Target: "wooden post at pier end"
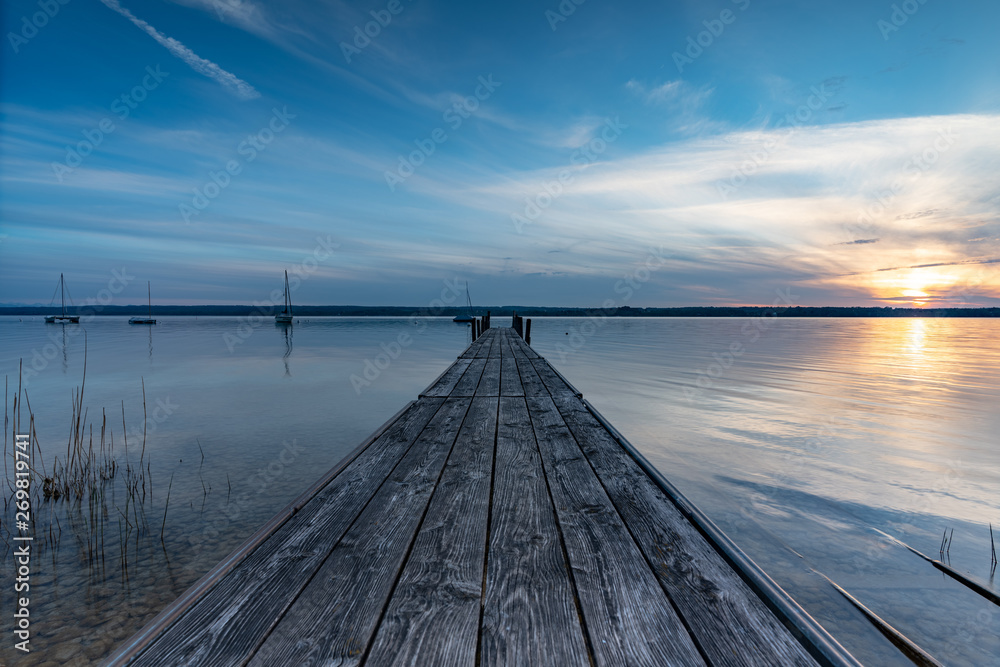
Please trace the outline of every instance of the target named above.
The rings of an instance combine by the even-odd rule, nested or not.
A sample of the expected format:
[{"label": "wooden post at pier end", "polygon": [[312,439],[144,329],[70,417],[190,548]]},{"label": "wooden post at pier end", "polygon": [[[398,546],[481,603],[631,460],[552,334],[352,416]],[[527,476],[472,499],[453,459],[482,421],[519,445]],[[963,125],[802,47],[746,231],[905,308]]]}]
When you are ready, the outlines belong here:
[{"label": "wooden post at pier end", "polygon": [[512,329],[524,340],[523,318],[517,315],[516,311],[513,311],[512,318]]}]

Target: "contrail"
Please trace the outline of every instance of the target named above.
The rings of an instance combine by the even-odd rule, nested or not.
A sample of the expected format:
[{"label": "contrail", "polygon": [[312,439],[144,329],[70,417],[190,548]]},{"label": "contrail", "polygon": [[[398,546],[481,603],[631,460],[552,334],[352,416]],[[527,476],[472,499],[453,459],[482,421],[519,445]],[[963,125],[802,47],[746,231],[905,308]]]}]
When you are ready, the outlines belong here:
[{"label": "contrail", "polygon": [[197,55],[177,40],[165,36],[146,22],[138,18],[119,4],[118,0],[100,0],[104,5],[122,15],[148,34],[155,40],[197,72],[215,80],[225,87],[231,90],[239,97],[246,100],[257,98],[261,95],[253,86],[224,70],[216,64]]}]

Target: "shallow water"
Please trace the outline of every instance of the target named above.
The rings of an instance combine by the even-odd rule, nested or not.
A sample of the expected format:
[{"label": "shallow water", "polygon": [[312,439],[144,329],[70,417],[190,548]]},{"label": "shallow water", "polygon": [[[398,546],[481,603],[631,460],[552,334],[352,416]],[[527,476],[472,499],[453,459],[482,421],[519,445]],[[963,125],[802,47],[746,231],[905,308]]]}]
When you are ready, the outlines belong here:
[{"label": "shallow water", "polygon": [[[538,318],[532,323],[533,344],[680,489],[865,664],[910,664],[816,572],[830,577],[946,665],[1000,665],[1000,610],[876,531],[884,531],[937,559],[943,529],[953,529],[951,565],[988,582],[990,575],[989,521],[1000,525],[1000,412],[1000,346],[991,320],[829,319],[610,319],[596,325],[580,319]],[[122,457],[121,422],[124,409],[130,461],[137,464],[142,438],[144,384],[146,405],[146,450],[153,495],[129,516],[144,527],[128,534],[127,571],[121,565],[120,514],[129,505],[120,474],[94,511],[107,511],[103,560],[89,564],[70,524],[87,522],[92,505],[50,502],[35,510],[57,514],[63,534],[32,562],[32,653],[26,662],[4,641],[0,656],[11,664],[89,664],[135,631],[428,385],[469,342],[468,328],[445,319],[313,318],[298,321],[291,330],[229,318],[162,318],[155,327],[128,326],[124,318],[98,318],[82,327],[45,325],[38,319],[0,318],[0,367],[15,393],[20,359],[44,459],[65,458],[73,389],[82,383],[85,329],[87,370],[84,400],[98,440],[103,407],[114,432],[116,453]]]},{"label": "shallow water", "polygon": [[[7,379],[9,408],[17,391],[18,363],[23,360],[23,387],[34,414],[38,441],[50,473],[55,456],[65,461],[74,389],[82,385],[86,345],[86,381],[83,400],[98,443],[104,408],[119,458],[123,462],[122,420],[124,411],[129,459],[137,469],[146,424],[145,464],[152,479],[151,496],[137,507],[129,502],[120,473],[92,511],[105,516],[103,559],[92,565],[75,535],[90,532],[71,528],[88,525],[92,503],[44,502],[34,508],[40,524],[59,523],[59,540],[45,541],[48,532],[37,527],[35,546],[42,554],[32,560],[30,657],[16,654],[6,639],[0,647],[1,664],[89,664],[126,639],[410,401],[450,364],[469,342],[469,328],[446,319],[366,318],[299,319],[290,330],[267,322],[256,326],[240,318],[159,318],[157,326],[129,326],[126,318],[97,318],[83,326],[45,325],[40,318],[0,318],[0,369]],[[137,527],[129,533],[127,557],[121,557],[121,536],[127,531],[126,519]],[[5,536],[14,512],[11,507],[4,517]],[[4,572],[13,571],[9,550],[4,559]],[[10,619],[6,594],[3,617]]]}]

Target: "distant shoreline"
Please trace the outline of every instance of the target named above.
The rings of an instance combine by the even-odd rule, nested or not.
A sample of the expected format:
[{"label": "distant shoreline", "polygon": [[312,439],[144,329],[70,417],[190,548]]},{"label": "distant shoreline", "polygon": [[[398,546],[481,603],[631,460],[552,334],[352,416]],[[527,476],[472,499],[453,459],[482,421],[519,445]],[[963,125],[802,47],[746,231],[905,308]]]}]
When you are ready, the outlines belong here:
[{"label": "distant shoreline", "polygon": [[[489,312],[496,318],[510,317],[514,311],[525,317],[591,317],[595,316],[628,317],[858,317],[874,318],[895,317],[938,317],[985,318],[1000,317],[1000,307],[960,308],[845,307],[702,306],[657,308],[619,307],[606,309],[598,308],[529,307],[515,306],[488,306],[473,308],[476,317]],[[295,307],[295,317],[346,316],[381,316],[410,317],[467,315],[467,308],[447,307],[442,308],[390,306],[304,306]],[[262,307],[250,305],[228,305],[180,306],[162,305],[153,308],[153,316],[234,316],[269,317],[277,312],[276,307]],[[66,308],[68,313],[82,317],[147,315],[147,305],[108,306],[83,306]],[[60,308],[48,306],[0,306],[0,316],[42,316],[60,313]]]}]

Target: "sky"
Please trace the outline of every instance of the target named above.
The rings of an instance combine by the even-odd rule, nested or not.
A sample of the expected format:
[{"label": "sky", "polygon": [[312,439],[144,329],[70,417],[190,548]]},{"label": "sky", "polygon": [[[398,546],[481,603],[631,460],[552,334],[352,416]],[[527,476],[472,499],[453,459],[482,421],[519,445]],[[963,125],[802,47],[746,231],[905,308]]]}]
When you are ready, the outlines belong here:
[{"label": "sky", "polygon": [[155,304],[245,304],[266,302],[289,270],[293,303],[426,306],[438,299],[464,301],[465,282],[476,305],[602,306],[779,305],[1000,306],[1000,42],[995,35],[1000,9],[995,0],[939,0],[807,2],[801,0],[450,2],[427,0],[4,0],[0,81],[0,304],[49,304],[62,272],[75,303],[145,303],[148,280]]}]

